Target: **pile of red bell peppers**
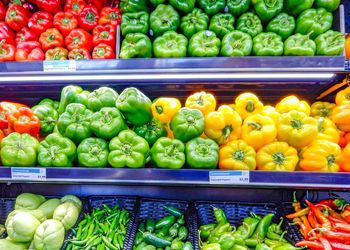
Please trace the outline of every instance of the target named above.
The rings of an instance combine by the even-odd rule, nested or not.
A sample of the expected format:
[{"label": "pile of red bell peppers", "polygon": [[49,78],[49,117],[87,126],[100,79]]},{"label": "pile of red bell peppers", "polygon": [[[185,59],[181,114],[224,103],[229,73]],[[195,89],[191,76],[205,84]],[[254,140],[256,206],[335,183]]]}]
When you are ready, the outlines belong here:
[{"label": "pile of red bell peppers", "polygon": [[96,0],[11,0],[5,3],[0,0],[0,62],[11,61],[63,60],[70,59],[79,60],[94,59],[115,59],[116,35],[116,27],[121,23],[121,14],[118,7],[120,1]]},{"label": "pile of red bell peppers", "polygon": [[343,199],[338,198],[336,199],[326,199],[314,204],[305,199],[306,207],[302,209],[300,202],[294,199],[293,205],[295,212],[286,216],[289,219],[294,221],[292,222],[299,226],[300,231],[305,239],[297,243],[296,246],[303,247],[307,247],[312,250],[350,250],[350,205]]}]

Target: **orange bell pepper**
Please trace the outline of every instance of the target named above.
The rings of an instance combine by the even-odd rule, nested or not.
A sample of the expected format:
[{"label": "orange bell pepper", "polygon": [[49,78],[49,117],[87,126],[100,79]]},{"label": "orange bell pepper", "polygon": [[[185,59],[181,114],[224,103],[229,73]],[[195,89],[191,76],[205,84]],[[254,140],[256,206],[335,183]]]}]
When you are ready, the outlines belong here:
[{"label": "orange bell pepper", "polygon": [[341,105],[337,105],[334,109],[332,113],[331,119],[341,131],[348,132],[350,132],[350,104],[343,104]]},{"label": "orange bell pepper", "polygon": [[300,169],[304,171],[328,172],[338,172],[340,168],[339,164],[341,160],[342,153],[339,145],[329,141],[323,140],[315,140],[310,146],[303,150],[299,164]]},{"label": "orange bell pepper", "polygon": [[4,132],[1,130],[0,131],[0,144],[2,140],[5,136]]},{"label": "orange bell pepper", "polygon": [[5,102],[0,102],[0,129],[7,129],[8,127],[8,121],[7,117],[9,113],[14,111],[21,107],[27,107],[24,105],[19,103],[9,102],[3,101]]},{"label": "orange bell pepper", "polygon": [[348,87],[340,91],[336,94],[335,101],[337,105],[348,104],[350,104],[350,87]]},{"label": "orange bell pepper", "polygon": [[39,119],[30,108],[26,107],[21,107],[16,110],[12,112],[10,112],[7,118],[8,118],[9,126],[9,132],[27,133],[35,137],[39,136],[40,126],[40,121]]},{"label": "orange bell pepper", "polygon": [[263,104],[256,95],[255,95],[251,93],[244,93],[240,95],[235,99],[235,110],[238,112],[242,119],[244,119],[251,115],[257,114],[261,112],[263,109]]},{"label": "orange bell pepper", "polygon": [[216,107],[216,101],[215,97],[211,94],[203,91],[202,92],[198,92],[193,94],[188,97],[185,103],[185,105],[186,107],[200,110],[204,116],[210,112],[215,111]]},{"label": "orange bell pepper", "polygon": [[293,110],[305,113],[306,115],[310,115],[310,108],[309,104],[305,101],[301,100],[300,101],[298,97],[291,95],[293,96],[288,96],[282,99],[276,106],[276,110],[280,113],[288,113],[288,112]]},{"label": "orange bell pepper", "polygon": [[339,143],[340,135],[338,130],[334,123],[329,119],[328,118],[320,117],[318,120],[318,134],[316,138],[317,139],[327,140],[338,144]]},{"label": "orange bell pepper", "polygon": [[311,105],[311,116],[314,117],[330,117],[333,110],[335,106],[335,104],[334,103],[324,102],[316,102]]},{"label": "orange bell pepper", "polygon": [[347,133],[342,131],[339,131],[340,138],[339,143],[338,143],[340,147],[344,148],[349,142],[350,144],[350,132]]},{"label": "orange bell pepper", "polygon": [[349,142],[343,150],[342,153],[342,157],[340,163],[340,171],[346,172],[350,172],[350,144]]}]

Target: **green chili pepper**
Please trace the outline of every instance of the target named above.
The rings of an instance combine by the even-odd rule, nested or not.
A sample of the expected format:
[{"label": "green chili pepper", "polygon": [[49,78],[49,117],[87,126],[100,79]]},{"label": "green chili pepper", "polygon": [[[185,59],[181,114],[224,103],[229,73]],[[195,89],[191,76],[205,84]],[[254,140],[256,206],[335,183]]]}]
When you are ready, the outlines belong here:
[{"label": "green chili pepper", "polygon": [[156,223],[155,228],[158,229],[164,227],[168,227],[172,226],[175,222],[176,221],[176,217],[172,215],[170,216],[168,216],[163,218]]},{"label": "green chili pepper", "polygon": [[218,208],[213,207],[215,208],[213,208],[214,212],[214,215],[216,220],[218,224],[223,224],[227,223],[227,218],[224,211],[222,209]]},{"label": "green chili pepper", "polygon": [[239,245],[234,245],[232,249],[230,250],[249,250],[249,248],[245,246]]},{"label": "green chili pepper", "polygon": [[213,243],[209,244],[205,244],[202,248],[202,250],[221,250],[221,248],[220,244],[216,243]]},{"label": "green chili pepper", "polygon": [[243,224],[237,228],[236,234],[239,234],[244,239],[250,238],[253,234],[260,221],[260,217],[259,219],[255,214],[251,215],[253,216],[247,217],[243,220]]},{"label": "green chili pepper", "polygon": [[183,214],[179,209],[173,206],[169,206],[165,205],[166,206],[163,206],[166,211],[170,214],[178,218],[180,218]]},{"label": "green chili pepper", "polygon": [[246,239],[246,242],[247,246],[252,247],[256,247],[256,245],[260,242],[265,239],[266,235],[272,219],[274,216],[274,214],[270,213],[266,215],[265,215],[261,221],[259,223],[253,235],[248,239]]},{"label": "green chili pepper", "polygon": [[178,235],[180,226],[178,223],[176,223],[170,227],[169,231],[169,235],[174,238],[175,237]]},{"label": "green chili pepper", "polygon": [[134,245],[138,245],[144,240],[143,237],[142,231],[141,233],[140,231],[136,233],[135,238]]},{"label": "green chili pepper", "polygon": [[208,224],[200,226],[199,231],[200,237],[203,242],[205,242],[208,238],[212,230],[214,230],[216,226],[216,224]]},{"label": "green chili pepper", "polygon": [[224,233],[226,232],[230,232],[232,231],[232,227],[231,227],[230,223],[226,222],[228,223],[222,224],[218,224],[216,228],[211,232],[211,235],[215,236],[219,236]]},{"label": "green chili pepper", "polygon": [[255,249],[258,250],[271,250],[271,248],[267,245],[263,243],[259,243],[256,247]]},{"label": "green chili pepper", "polygon": [[171,249],[174,250],[182,250],[184,246],[184,243],[181,241],[177,239],[175,239],[171,244]]},{"label": "green chili pepper", "polygon": [[171,246],[171,242],[155,235],[147,232],[143,234],[144,238],[146,242],[153,245],[157,247],[161,247]]},{"label": "green chili pepper", "polygon": [[147,219],[146,222],[146,230],[151,233],[153,233],[155,229],[155,220],[153,219]]},{"label": "green chili pepper", "polygon": [[178,236],[180,240],[186,240],[188,236],[188,231],[187,227],[183,226],[181,227],[180,227],[178,232]]},{"label": "green chili pepper", "polygon": [[177,221],[178,224],[180,225],[184,225],[185,223],[185,218],[183,214]]},{"label": "green chili pepper", "polygon": [[191,242],[187,241],[188,242],[185,242],[183,249],[184,250],[193,250],[193,247]]}]

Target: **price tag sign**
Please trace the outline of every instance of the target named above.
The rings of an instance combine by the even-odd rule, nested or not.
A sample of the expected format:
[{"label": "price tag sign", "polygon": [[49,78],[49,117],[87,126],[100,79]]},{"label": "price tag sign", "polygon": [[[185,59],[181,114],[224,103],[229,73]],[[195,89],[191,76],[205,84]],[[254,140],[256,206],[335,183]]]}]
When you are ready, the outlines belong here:
[{"label": "price tag sign", "polygon": [[43,68],[44,72],[75,72],[76,70],[76,61],[74,60],[63,60],[61,61],[44,61],[43,64]]},{"label": "price tag sign", "polygon": [[16,168],[11,168],[11,178],[14,180],[20,180],[39,181],[45,181],[46,179],[46,168],[29,168],[20,167]]},{"label": "price tag sign", "polygon": [[250,180],[250,178],[249,171],[210,171],[209,174],[209,183],[212,184],[249,184]]}]

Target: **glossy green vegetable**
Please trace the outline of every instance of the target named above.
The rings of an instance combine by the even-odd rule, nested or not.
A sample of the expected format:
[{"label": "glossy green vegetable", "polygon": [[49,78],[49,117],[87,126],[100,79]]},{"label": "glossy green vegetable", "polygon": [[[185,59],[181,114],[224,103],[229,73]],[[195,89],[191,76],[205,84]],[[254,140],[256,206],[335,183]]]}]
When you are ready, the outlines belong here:
[{"label": "glossy green vegetable", "polygon": [[198,3],[201,8],[210,16],[212,16],[220,12],[225,8],[226,4],[226,0],[218,0],[214,1],[210,0],[198,0]]},{"label": "glossy green vegetable", "polygon": [[281,36],[283,40],[285,40],[292,35],[294,31],[296,26],[294,17],[289,15],[285,13],[280,13],[280,14],[270,21],[266,28],[267,33],[268,32],[273,32]]},{"label": "glossy green vegetable", "polygon": [[51,219],[53,216],[54,210],[61,204],[61,200],[56,198],[53,198],[46,201],[38,207],[38,211],[39,210],[43,211],[44,214],[47,219]]},{"label": "glossy green vegetable", "polygon": [[65,110],[67,105],[71,103],[78,103],[82,104],[86,106],[88,105],[88,100],[89,92],[84,90],[79,86],[71,85],[67,85],[69,86],[66,86],[62,89],[61,94],[60,103],[58,109],[59,114],[63,114]]},{"label": "glossy green vegetable", "polygon": [[313,6],[314,0],[284,0],[284,8],[283,10],[289,14],[294,16],[295,17],[296,17],[305,10],[309,9]]},{"label": "glossy green vegetable", "polygon": [[190,40],[192,36],[200,31],[206,30],[208,27],[209,19],[208,15],[198,8],[195,8],[194,10],[181,18],[181,21],[180,28],[184,35]]},{"label": "glossy green vegetable", "polygon": [[187,49],[188,41],[186,37],[184,35],[176,33],[175,31],[168,31],[163,34],[163,35],[156,38],[153,44],[153,49],[155,57],[160,58],[178,58],[185,57],[187,53]]},{"label": "glossy green vegetable", "polygon": [[194,35],[192,37],[189,43],[188,52],[189,55],[193,57],[214,57],[219,55],[221,43],[219,38],[217,38],[214,32],[207,30],[205,31],[201,31]]},{"label": "glossy green vegetable", "polygon": [[61,222],[66,230],[67,230],[73,227],[77,221],[79,216],[80,211],[79,209],[74,203],[70,202],[65,202],[57,207],[55,210],[53,214],[53,219],[54,219]]},{"label": "glossy green vegetable", "polygon": [[95,112],[99,111],[100,110],[105,107],[115,107],[115,103],[118,97],[118,93],[114,90],[112,88],[106,87],[101,87],[91,92],[88,97],[88,102],[87,107],[91,110]]},{"label": "glossy green vegetable", "polygon": [[309,38],[309,35],[296,34],[292,36],[291,36],[285,41],[284,48],[284,55],[289,56],[314,56],[316,52],[316,45],[314,41]]},{"label": "glossy green vegetable", "polygon": [[241,31],[248,34],[252,37],[254,37],[260,33],[263,32],[263,27],[261,21],[258,16],[250,12],[248,12],[244,14],[237,20],[237,30]]},{"label": "glossy green vegetable", "polygon": [[51,133],[53,130],[55,126],[58,119],[58,113],[56,109],[51,105],[45,104],[41,105],[37,105],[33,107],[32,108],[32,109],[34,113],[40,120],[40,133],[45,134]]},{"label": "glossy green vegetable", "polygon": [[119,55],[121,59],[138,58],[148,58],[152,57],[152,43],[148,36],[144,34],[140,33],[131,33],[127,35],[126,36],[122,43],[120,55]]},{"label": "glossy green vegetable", "polygon": [[28,212],[22,211],[17,213],[9,219],[6,223],[6,228],[8,236],[10,237],[12,241],[17,242],[23,242],[23,243],[31,241],[37,228],[39,227],[40,223],[33,215]]},{"label": "glossy green vegetable", "polygon": [[77,149],[77,155],[78,161],[80,166],[89,167],[102,168],[107,166],[108,162],[108,154],[109,156],[108,146],[107,142],[103,139],[99,138],[85,138],[79,145]]},{"label": "glossy green vegetable", "polygon": [[159,4],[156,8],[151,14],[150,17],[150,26],[152,30],[155,37],[157,37],[163,34],[168,31],[176,31],[178,28],[180,24],[180,17],[177,11],[170,5]]},{"label": "glossy green vegetable", "polygon": [[142,12],[131,13],[127,13],[122,15],[121,31],[123,36],[125,36],[130,33],[140,33],[147,34],[147,33],[149,29],[149,14],[144,11],[140,11]]},{"label": "glossy green vegetable", "polygon": [[260,19],[265,23],[269,21],[278,14],[280,13],[283,7],[283,0],[267,0],[269,1],[263,0],[252,0],[252,3],[255,10]]},{"label": "glossy green vegetable", "polygon": [[227,56],[231,57],[236,56],[249,56],[251,53],[253,46],[253,41],[250,35],[240,31],[236,30],[225,35],[222,41],[221,53],[219,53],[223,56]]},{"label": "glossy green vegetable", "polygon": [[325,56],[337,56],[341,55],[344,51],[345,39],[344,35],[337,31],[334,31],[330,30],[320,35],[315,39],[317,50],[316,54],[318,55]]},{"label": "glossy green vegetable", "polygon": [[248,11],[250,6],[251,0],[228,0],[227,2],[227,6],[230,13],[236,17],[238,17],[247,12]]},{"label": "glossy green vegetable", "polygon": [[234,31],[234,27],[235,19],[231,14],[228,13],[224,14],[221,13],[214,15],[211,19],[209,27],[209,30],[213,31],[221,40],[228,32]]},{"label": "glossy green vegetable", "polygon": [[176,139],[172,139],[165,137],[161,137],[163,138],[158,139],[151,149],[151,158],[157,168],[162,168],[177,169],[182,168],[185,163],[185,145],[180,141]]},{"label": "glossy green vegetable", "polygon": [[136,127],[134,128],[134,132],[138,135],[146,139],[146,140],[151,147],[160,137],[166,137],[167,135],[167,131],[165,125],[163,124],[159,121],[154,118],[149,122],[141,126]]},{"label": "glossy green vegetable", "polygon": [[41,204],[45,202],[45,198],[44,196],[30,193],[22,193],[16,197],[15,206],[13,207],[17,210],[20,209],[24,209],[33,210],[38,208]]},{"label": "glossy green vegetable", "polygon": [[37,229],[34,236],[34,244],[36,249],[38,250],[57,249],[61,249],[62,246],[64,241],[65,234],[65,230],[63,224],[59,221],[53,219],[49,219],[49,220],[44,221]]},{"label": "glossy green vegetable", "polygon": [[219,158],[219,147],[216,142],[210,139],[196,138],[186,143],[186,151],[187,163],[190,168],[209,169],[213,169],[217,167],[217,165]]},{"label": "glossy green vegetable", "polygon": [[315,0],[315,4],[317,8],[325,8],[328,12],[332,12],[338,9],[339,6],[341,2],[341,0]]},{"label": "glossy green vegetable", "polygon": [[169,2],[174,8],[183,13],[187,13],[191,12],[194,9],[196,1],[194,0],[169,0]]},{"label": "glossy green vegetable", "polygon": [[131,12],[132,13],[143,11],[148,11],[148,1],[146,0],[121,0],[120,3],[120,9],[123,14]]},{"label": "glossy green vegetable", "polygon": [[266,32],[268,33],[261,33],[255,37],[254,36],[253,43],[253,55],[260,56],[281,56],[283,53],[284,49],[284,45],[282,39],[279,35],[276,34],[271,32]]}]

